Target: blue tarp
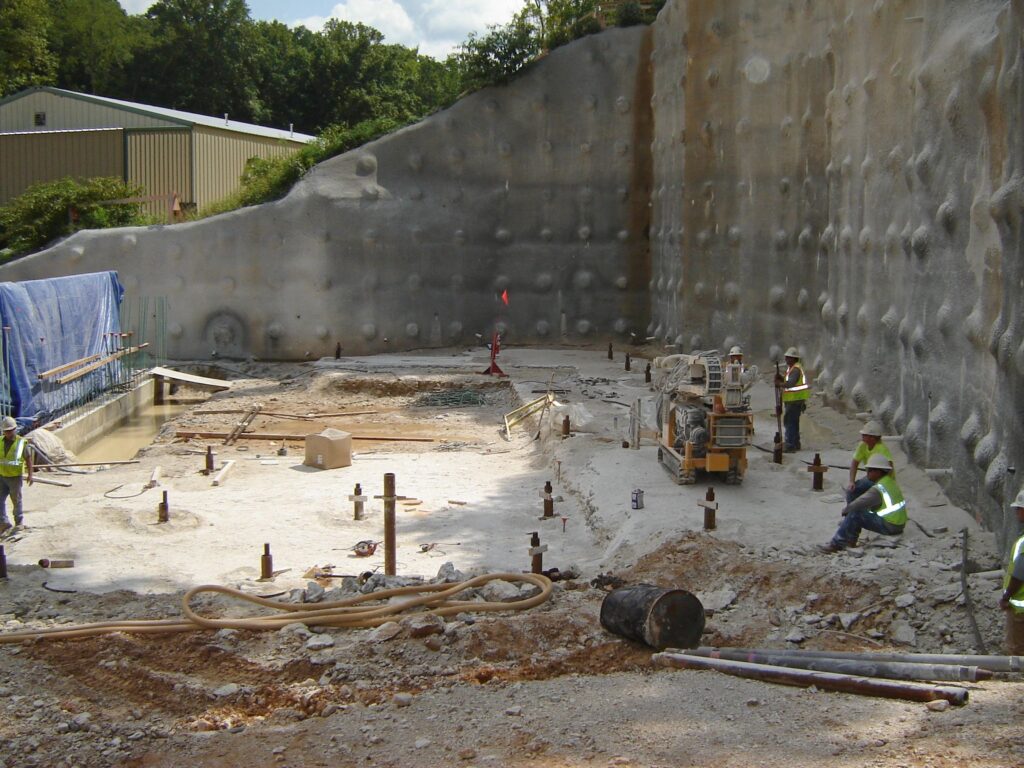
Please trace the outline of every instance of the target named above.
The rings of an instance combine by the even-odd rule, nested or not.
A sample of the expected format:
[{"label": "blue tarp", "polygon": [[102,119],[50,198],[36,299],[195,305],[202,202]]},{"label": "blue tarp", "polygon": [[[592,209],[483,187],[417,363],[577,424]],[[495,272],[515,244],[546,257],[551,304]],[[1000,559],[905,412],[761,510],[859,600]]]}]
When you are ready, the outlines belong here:
[{"label": "blue tarp", "polygon": [[45,419],[62,412],[86,394],[89,387],[101,388],[103,372],[86,378],[74,387],[56,388],[39,380],[37,374],[91,355],[107,356],[112,351],[116,333],[120,332],[120,308],[124,290],[115,271],[12,283],[0,283],[0,321],[3,327],[2,363],[5,374],[0,399],[4,412],[12,414],[22,422]]}]

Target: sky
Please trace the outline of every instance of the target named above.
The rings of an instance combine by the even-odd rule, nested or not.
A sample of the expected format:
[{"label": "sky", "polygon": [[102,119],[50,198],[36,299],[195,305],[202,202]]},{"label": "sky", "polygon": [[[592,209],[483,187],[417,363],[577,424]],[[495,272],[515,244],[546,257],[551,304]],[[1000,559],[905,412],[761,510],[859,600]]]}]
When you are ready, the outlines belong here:
[{"label": "sky", "polygon": [[[361,22],[382,32],[386,42],[419,48],[420,53],[442,59],[454,50],[471,32],[484,33],[488,25],[507,23],[523,5],[523,0],[343,0],[339,2],[331,0],[247,0],[251,18],[258,20],[277,20],[290,26],[302,25],[317,32],[330,17],[351,22]],[[127,12],[133,14],[145,13],[153,0],[118,0]]]}]

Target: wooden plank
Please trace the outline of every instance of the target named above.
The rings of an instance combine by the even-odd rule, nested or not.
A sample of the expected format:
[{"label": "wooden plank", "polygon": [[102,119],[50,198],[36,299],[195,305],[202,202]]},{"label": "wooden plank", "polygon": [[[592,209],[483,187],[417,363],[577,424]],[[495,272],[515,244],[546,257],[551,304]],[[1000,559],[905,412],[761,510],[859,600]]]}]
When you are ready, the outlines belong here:
[{"label": "wooden plank", "polygon": [[232,385],[229,381],[198,376],[158,366],[151,369],[150,373],[155,376],[160,376],[201,387],[213,388],[219,390],[229,389]]},{"label": "wooden plank", "polygon": [[[254,439],[274,441],[305,441],[307,434],[251,433],[243,433],[238,434],[237,439]],[[351,435],[352,440],[372,441],[432,442],[436,442],[434,438],[418,437],[404,437],[380,435],[356,435]],[[175,432],[175,437],[184,438],[216,439],[225,437],[231,433],[220,431],[179,430]]]},{"label": "wooden plank", "polygon": [[[364,415],[371,415],[380,413],[376,410],[330,413],[318,413],[296,414],[266,411],[261,411],[262,415],[307,420],[312,420],[333,417]],[[194,411],[194,415],[219,415],[245,413],[247,409],[238,408],[228,409],[206,409]]]},{"label": "wooden plank", "polygon": [[134,353],[148,346],[148,341],[138,346],[125,348],[106,357],[96,361],[66,376],[60,378],[56,380],[56,385],[62,385],[80,378],[86,374],[103,366],[125,355]]},{"label": "wooden plank", "polygon": [[224,445],[232,444],[238,437],[251,423],[259,413],[262,407],[261,404],[256,404],[250,408],[244,417],[224,439]]},{"label": "wooden plank", "polygon": [[86,364],[99,358],[100,354],[93,354],[48,370],[38,374],[38,379],[42,380],[66,371],[78,366]]}]

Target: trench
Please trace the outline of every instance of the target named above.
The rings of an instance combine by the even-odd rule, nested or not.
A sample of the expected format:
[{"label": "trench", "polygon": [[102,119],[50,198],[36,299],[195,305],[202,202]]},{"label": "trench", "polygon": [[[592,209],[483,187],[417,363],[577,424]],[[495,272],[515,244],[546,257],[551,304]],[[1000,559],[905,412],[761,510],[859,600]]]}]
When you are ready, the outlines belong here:
[{"label": "trench", "polygon": [[151,402],[142,405],[126,419],[117,424],[110,430],[91,440],[75,452],[79,462],[125,461],[134,458],[138,451],[150,445],[158,434],[164,423],[185,411],[188,406],[184,404],[168,403],[158,405]]}]

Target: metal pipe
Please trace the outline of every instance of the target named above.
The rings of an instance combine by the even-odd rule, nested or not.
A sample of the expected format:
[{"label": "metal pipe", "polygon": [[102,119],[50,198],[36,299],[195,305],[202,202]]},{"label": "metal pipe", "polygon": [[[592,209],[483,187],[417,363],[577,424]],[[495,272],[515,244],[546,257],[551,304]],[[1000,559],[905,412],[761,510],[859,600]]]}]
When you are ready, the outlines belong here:
[{"label": "metal pipe", "polygon": [[7,564],[5,550],[4,546],[0,544],[0,579],[7,579]]},{"label": "metal pipe", "polygon": [[544,488],[542,493],[543,501],[543,518],[549,518],[553,516],[553,498],[552,496],[553,488],[550,480],[545,482]]},{"label": "metal pipe", "polygon": [[823,690],[833,690],[851,693],[924,702],[943,699],[955,705],[966,705],[969,695],[967,689],[950,686],[931,686],[833,673],[797,669],[736,661],[725,660],[665,652],[652,655],[652,662],[658,665],[686,669],[709,669],[740,677],[800,687],[816,687]]},{"label": "metal pipe", "polygon": [[769,650],[744,652],[726,648],[716,650],[702,649],[683,652],[687,655],[764,664],[869,677],[916,681],[931,681],[974,682],[991,679],[992,671],[973,666],[879,661],[864,659],[839,659],[831,657],[804,657]]},{"label": "metal pipe", "polygon": [[[767,649],[733,648],[732,651],[748,652],[765,652],[815,658],[859,659],[878,661],[887,661],[934,664],[946,664],[976,666],[995,672],[1021,672],[1024,668],[1024,656],[975,655],[969,654],[930,654],[875,652],[852,652],[787,649]],[[701,646],[698,651],[715,651],[723,649]]]},{"label": "metal pipe", "polygon": [[158,523],[165,523],[169,521],[169,513],[168,492],[163,490],[162,501],[158,503]]},{"label": "metal pipe", "polygon": [[273,560],[269,543],[264,543],[264,552],[261,556],[261,580],[268,580],[273,578]]},{"label": "metal pipe", "polygon": [[385,558],[384,573],[388,576],[396,576],[396,536],[395,532],[396,518],[395,473],[385,473],[384,478],[384,536]]}]

